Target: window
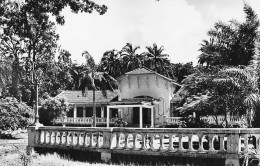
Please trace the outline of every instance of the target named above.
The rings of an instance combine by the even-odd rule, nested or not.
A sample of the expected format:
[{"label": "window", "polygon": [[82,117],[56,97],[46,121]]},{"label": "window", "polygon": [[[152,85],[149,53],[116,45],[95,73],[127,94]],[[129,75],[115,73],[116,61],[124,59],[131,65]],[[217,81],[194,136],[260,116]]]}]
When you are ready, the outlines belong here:
[{"label": "window", "polygon": [[83,107],[77,107],[77,117],[83,117]]},{"label": "window", "polygon": [[86,107],[86,117],[92,117],[93,115],[93,107]]},{"label": "window", "polygon": [[101,117],[101,107],[96,107],[96,117]]},{"label": "window", "polygon": [[74,108],[70,108],[68,112],[67,113],[67,117],[73,117],[74,115]]}]

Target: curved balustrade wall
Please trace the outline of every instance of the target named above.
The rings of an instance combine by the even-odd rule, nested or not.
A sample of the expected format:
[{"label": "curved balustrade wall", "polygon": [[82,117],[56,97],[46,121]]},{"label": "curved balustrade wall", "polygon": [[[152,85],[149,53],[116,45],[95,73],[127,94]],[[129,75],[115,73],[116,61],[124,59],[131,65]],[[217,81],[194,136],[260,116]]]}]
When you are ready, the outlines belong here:
[{"label": "curved balustrade wall", "polygon": [[142,129],[132,128],[97,128],[75,127],[40,127],[36,131],[34,127],[29,127],[29,146],[34,147],[68,148],[101,151],[106,151],[120,153],[120,152],[127,153],[155,155],[173,155],[175,154],[183,156],[192,156],[219,157],[224,158],[228,156],[239,158],[251,149],[255,149],[259,150],[260,133],[260,129],[196,129],[180,128],[176,129],[154,128],[146,128]]}]

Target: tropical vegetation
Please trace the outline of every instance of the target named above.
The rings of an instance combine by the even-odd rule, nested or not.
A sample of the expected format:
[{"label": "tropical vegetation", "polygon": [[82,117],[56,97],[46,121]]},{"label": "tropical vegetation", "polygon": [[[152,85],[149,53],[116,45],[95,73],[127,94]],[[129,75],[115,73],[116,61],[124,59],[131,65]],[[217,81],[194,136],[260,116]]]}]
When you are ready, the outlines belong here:
[{"label": "tropical vegetation", "polygon": [[19,102],[16,98],[10,97],[8,97],[4,99],[0,99],[0,130],[15,130],[19,128],[23,128],[33,123],[33,119],[34,115],[32,109],[23,102]]},{"label": "tropical vegetation", "polygon": [[187,77],[182,82],[184,85],[177,94],[176,101],[178,98],[178,106],[177,110],[184,114],[195,112],[200,115],[213,115],[218,125],[217,116],[223,115],[225,119],[224,127],[231,127],[228,123],[229,116],[239,116],[242,120],[241,127],[256,127],[260,125],[258,122],[259,118],[259,64],[258,60],[259,52],[256,48],[259,38],[258,29],[259,25],[259,21],[257,16],[251,7],[246,4],[245,3],[244,10],[246,17],[245,22],[240,23],[235,20],[233,20],[228,24],[221,22],[216,23],[213,29],[208,32],[210,38],[209,41],[203,39],[203,44],[201,44],[201,54],[198,61],[201,66],[197,67],[195,72]]},{"label": "tropical vegetation", "polygon": [[[82,90],[84,95],[85,90],[92,90],[94,96],[96,90],[111,90],[116,89],[115,79],[132,70],[142,67],[147,68],[170,78],[183,85],[179,90],[175,98],[177,109],[172,110],[175,115],[188,114],[195,111],[199,115],[209,115],[213,116],[222,115],[227,117],[231,114],[241,116],[243,115],[247,126],[257,126],[255,117],[260,117],[258,112],[259,104],[259,67],[258,60],[259,52],[256,52],[256,43],[259,42],[259,33],[258,33],[259,21],[257,16],[251,7],[246,4],[244,5],[245,21],[241,22],[232,19],[229,23],[217,22],[214,26],[208,33],[209,40],[203,40],[200,49],[201,53],[198,57],[198,66],[195,67],[191,62],[185,64],[179,63],[175,64],[170,62],[171,56],[164,47],[156,44],[145,47],[146,51],[142,52],[139,46],[129,42],[122,45],[122,49],[118,50],[112,48],[104,53],[100,62],[96,64],[93,58],[86,50],[83,54],[87,62],[83,64],[78,64],[72,61],[70,52],[59,47],[58,42],[59,36],[56,32],[56,24],[64,25],[65,19],[61,14],[61,10],[68,5],[74,13],[83,12],[89,13],[96,11],[101,14],[106,13],[107,7],[103,5],[99,5],[90,1],[82,1],[78,2],[70,0],[64,1],[40,1],[28,0],[24,2],[14,1],[6,3],[3,1],[0,6],[0,83],[0,95],[4,98],[11,96],[16,98],[19,102],[23,102],[32,107],[37,103],[41,103],[46,93],[51,97],[55,96],[63,90]],[[39,86],[39,101],[35,101],[36,95],[36,82]],[[93,116],[95,120],[95,97],[93,97]],[[50,15],[55,16],[55,21],[50,20]],[[59,59],[54,59],[57,54]]]}]

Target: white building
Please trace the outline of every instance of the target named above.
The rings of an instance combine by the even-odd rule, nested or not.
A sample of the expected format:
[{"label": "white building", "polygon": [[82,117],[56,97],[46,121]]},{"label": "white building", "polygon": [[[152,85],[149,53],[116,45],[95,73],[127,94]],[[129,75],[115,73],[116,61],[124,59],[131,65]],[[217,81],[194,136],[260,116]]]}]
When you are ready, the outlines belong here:
[{"label": "white building", "polygon": [[[129,72],[118,78],[119,88],[116,92],[107,91],[108,95],[107,99],[102,95],[101,91],[96,92],[97,113],[97,117],[104,118],[102,122],[106,122],[107,126],[109,126],[111,122],[111,118],[116,117],[114,116],[121,118],[128,123],[128,126],[133,127],[154,127],[162,125],[166,116],[172,116],[171,104],[171,100],[175,92],[176,86],[180,86],[171,79],[157,73],[151,70],[144,68],[139,68]],[[65,91],[58,95],[67,97],[69,103],[75,105],[74,109],[68,113],[68,117],[79,118],[87,118],[92,117],[92,102],[93,100],[92,95],[92,91],[89,91],[87,95],[83,96],[81,91]]]},{"label": "white building", "polygon": [[141,127],[152,127],[162,125],[164,120],[165,116],[172,116],[171,106],[170,102],[174,94],[177,84],[171,79],[157,73],[151,70],[144,68],[139,68],[129,72],[122,76],[117,79],[119,83],[119,92],[118,101],[114,102],[110,102],[107,108],[118,108],[120,117],[129,124],[134,126],[137,125]]}]

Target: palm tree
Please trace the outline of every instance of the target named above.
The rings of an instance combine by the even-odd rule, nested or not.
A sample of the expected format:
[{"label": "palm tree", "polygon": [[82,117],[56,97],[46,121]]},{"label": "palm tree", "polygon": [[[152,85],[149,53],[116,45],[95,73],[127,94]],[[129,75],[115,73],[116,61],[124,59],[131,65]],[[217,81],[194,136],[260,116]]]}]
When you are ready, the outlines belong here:
[{"label": "palm tree", "polygon": [[11,70],[11,66],[10,63],[12,63],[8,61],[7,57],[2,59],[2,58],[1,56],[0,63],[0,96],[2,95],[1,92],[2,94],[2,89],[7,83],[8,85],[7,81],[10,80],[11,72],[12,68]]},{"label": "palm tree", "polygon": [[199,57],[199,63],[204,64],[202,63],[207,63],[207,65],[218,65],[218,64],[234,66],[243,65],[249,65],[254,55],[255,51],[255,42],[258,37],[258,28],[260,24],[257,15],[249,5],[245,4],[244,7],[244,11],[246,15],[246,20],[241,23],[235,20],[233,20],[228,23],[219,22],[215,23],[214,27],[208,32],[208,36],[210,37],[210,41],[205,41],[204,39],[202,46],[200,50],[202,53]]},{"label": "palm tree", "polygon": [[74,63],[73,65],[72,63],[72,66],[70,70],[72,78],[73,78],[73,82],[72,89],[77,90],[81,89],[80,88],[80,82],[83,77],[85,71],[87,71],[87,70],[86,66],[82,65],[79,65]]},{"label": "palm tree", "polygon": [[114,49],[112,50],[106,51],[103,55],[103,56],[101,60],[100,66],[98,67],[102,68],[99,70],[107,72],[110,75],[115,78],[120,76],[122,74],[121,70],[122,68],[120,62],[121,64],[119,57],[119,52]]},{"label": "palm tree", "polygon": [[96,65],[94,60],[92,56],[86,51],[85,50],[82,54],[85,58],[86,59],[87,69],[83,74],[84,74],[80,82],[81,84],[81,88],[84,95],[85,93],[85,91],[89,89],[93,91],[93,127],[96,127],[96,110],[95,91],[98,90],[102,90],[103,95],[106,97],[106,90],[109,90],[114,91],[115,87],[117,86],[117,82],[115,79],[105,72],[97,72],[98,65]]},{"label": "palm tree", "polygon": [[131,43],[127,43],[122,49],[120,52],[120,55],[123,61],[124,65],[124,67],[122,67],[126,70],[125,72],[133,70],[142,66],[142,64],[143,56],[139,54],[136,53],[137,50],[141,48],[139,46],[135,46],[135,48]]},{"label": "palm tree", "polygon": [[[253,66],[249,66],[245,68],[238,67],[234,67],[225,69],[222,70],[218,73],[219,77],[214,79],[213,80],[215,86],[224,90],[226,94],[231,95],[232,98],[238,98],[240,101],[242,98],[242,107],[237,108],[239,109],[241,108],[245,110],[241,112],[245,115],[248,127],[252,127],[252,126],[256,117],[256,113],[258,109],[259,111],[260,105],[260,96],[258,86],[258,77],[256,74],[255,69],[251,67]],[[230,102],[230,106],[226,105],[229,107],[227,111],[233,111],[234,109],[234,104]],[[237,107],[236,105],[235,108]]]},{"label": "palm tree", "polygon": [[164,54],[163,51],[165,50],[163,46],[159,47],[154,43],[152,47],[148,46],[146,47],[147,51],[148,52],[143,53],[146,57],[147,58],[145,62],[145,66],[159,73],[168,75],[167,68],[170,64],[170,62],[168,58],[169,56],[168,54]]},{"label": "palm tree", "polygon": [[[210,105],[203,113],[209,115],[224,115],[225,119],[226,126],[228,127],[228,114],[232,115],[243,115],[247,123],[247,126],[252,127],[256,121],[254,121],[256,117],[257,110],[259,110],[260,106],[260,98],[258,86],[258,77],[256,74],[255,69],[251,66],[246,67],[232,67],[214,70],[214,69],[208,72],[199,71],[187,77],[182,83],[185,84],[180,90],[187,92],[186,97],[193,96],[197,97],[199,93],[200,94],[207,92],[206,96],[207,100],[201,100],[201,97],[190,104],[186,105],[185,104],[181,107],[179,109],[183,111],[196,111],[196,108],[200,107],[202,101],[205,106]],[[202,111],[199,108],[198,111]]]},{"label": "palm tree", "polygon": [[207,66],[209,66],[216,65],[221,63],[221,57],[220,53],[216,51],[216,45],[214,43],[214,38],[210,38],[210,41],[205,40],[201,41],[204,43],[202,45],[201,43],[201,48],[198,50],[202,52],[199,56],[198,59],[199,57],[198,63],[203,65],[205,62]]}]

